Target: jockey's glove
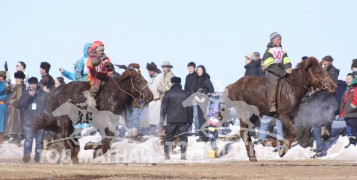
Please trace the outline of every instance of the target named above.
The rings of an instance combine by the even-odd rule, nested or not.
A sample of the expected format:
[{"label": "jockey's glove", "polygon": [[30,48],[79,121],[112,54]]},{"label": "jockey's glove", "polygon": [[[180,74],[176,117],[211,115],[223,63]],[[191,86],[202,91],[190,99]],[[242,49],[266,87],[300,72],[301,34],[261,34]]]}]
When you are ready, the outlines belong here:
[{"label": "jockey's glove", "polygon": [[292,68],[287,68],[286,71],[286,73],[291,74],[292,72]]}]

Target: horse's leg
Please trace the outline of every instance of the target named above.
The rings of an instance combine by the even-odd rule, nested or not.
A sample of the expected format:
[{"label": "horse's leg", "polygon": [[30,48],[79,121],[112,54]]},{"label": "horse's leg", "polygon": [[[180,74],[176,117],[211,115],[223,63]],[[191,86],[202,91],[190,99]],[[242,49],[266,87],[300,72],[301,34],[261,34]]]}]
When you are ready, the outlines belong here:
[{"label": "horse's leg", "polygon": [[65,151],[66,150],[70,150],[70,153],[72,154],[70,154],[72,162],[72,163],[77,164],[79,163],[78,156],[79,150],[79,146],[76,147],[75,142],[74,144],[73,140],[64,140]]},{"label": "horse's leg", "polygon": [[246,124],[246,120],[243,120],[241,117],[240,119],[240,135],[242,139],[245,144],[246,150],[247,150],[247,154],[249,158],[250,161],[255,162],[257,161],[253,144],[251,138],[249,134],[249,128],[247,122]]},{"label": "horse's leg", "polygon": [[296,130],[293,125],[289,117],[284,114],[279,114],[279,121],[280,119],[282,123],[284,128],[285,137],[283,140],[284,145],[282,147],[279,152],[279,156],[282,157],[284,156],[291,147],[291,145],[296,134]]},{"label": "horse's leg", "polygon": [[105,128],[103,133],[101,133],[103,138],[101,142],[101,145],[93,149],[95,150],[93,154],[93,157],[96,157],[97,155],[98,150],[100,149],[103,151],[100,151],[104,154],[111,148],[111,144],[113,140],[114,141],[116,137],[114,132],[113,132],[107,127]]}]

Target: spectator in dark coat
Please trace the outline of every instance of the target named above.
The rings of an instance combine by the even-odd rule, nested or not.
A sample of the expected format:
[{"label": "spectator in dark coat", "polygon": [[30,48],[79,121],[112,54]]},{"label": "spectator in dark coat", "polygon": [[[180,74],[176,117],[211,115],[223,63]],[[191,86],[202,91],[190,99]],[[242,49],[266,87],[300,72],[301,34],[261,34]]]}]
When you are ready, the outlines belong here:
[{"label": "spectator in dark coat", "polygon": [[171,80],[172,85],[171,89],[164,93],[163,100],[162,99],[161,109],[160,128],[162,128],[166,117],[166,124],[165,135],[166,133],[164,149],[165,153],[165,159],[170,159],[170,154],[171,146],[176,136],[178,136],[180,140],[181,154],[181,159],[184,160],[186,159],[187,142],[188,142],[187,135],[188,127],[192,122],[193,119],[192,114],[192,107],[184,107],[183,102],[189,97],[187,92],[182,89],[181,80],[179,77],[172,77]]},{"label": "spectator in dark coat", "polygon": [[55,87],[55,81],[51,75],[49,75],[49,73],[51,66],[48,62],[41,62],[40,67],[40,73],[42,77],[42,78],[39,85],[40,85],[41,89],[44,87],[50,90],[50,91],[54,89]]},{"label": "spectator in dark coat", "polygon": [[322,64],[323,68],[327,71],[332,80],[336,83],[337,86],[338,83],[338,78],[340,70],[336,68],[332,65],[332,63],[334,59],[329,55],[328,55],[323,58],[322,59]]},{"label": "spectator in dark coat", "polygon": [[[197,77],[196,69],[196,65],[194,62],[190,62],[189,64],[188,62],[187,68],[189,73],[186,77],[185,85],[184,90],[190,94],[194,93],[193,90],[193,86],[195,81],[196,75]],[[195,133],[199,131],[199,126],[198,109],[197,104],[194,100],[192,103],[193,107],[193,114],[195,129]],[[192,126],[190,126],[189,131],[190,133],[192,130]]]},{"label": "spectator in dark coat", "polygon": [[[214,94],[214,88],[212,83],[210,79],[210,77],[206,71],[206,68],[202,65],[201,65],[197,67],[197,75],[195,79],[195,82],[193,86],[193,91],[191,92],[201,92],[210,97],[213,92]],[[207,108],[210,100],[204,97],[197,97],[196,95],[195,100],[200,108],[198,108],[199,123],[199,127],[201,130],[204,125],[208,125],[207,120],[208,122],[208,117],[206,116],[207,112]],[[207,136],[208,132],[207,130],[201,131],[199,133],[200,138],[196,141],[201,142],[205,142],[209,141]],[[205,126],[203,129],[206,129]]]},{"label": "spectator in dark coat", "polygon": [[245,76],[251,75],[256,76],[260,76],[261,74],[261,64],[260,53],[258,52],[253,52],[251,56],[251,57],[246,56],[246,65],[243,67],[247,70],[245,72]]},{"label": "spectator in dark coat", "polygon": [[196,70],[196,64],[193,62],[189,62],[187,66],[189,74],[186,77],[184,89],[185,91],[191,94],[193,92],[191,92],[193,84],[194,84],[195,78],[197,75],[195,68]]},{"label": "spectator in dark coat", "polygon": [[33,139],[36,138],[36,144],[35,155],[34,159],[36,163],[40,162],[41,153],[40,152],[43,148],[44,129],[35,130],[32,126],[34,120],[37,115],[42,112],[43,108],[43,98],[45,92],[40,90],[38,86],[38,78],[32,77],[28,80],[29,86],[28,90],[24,94],[20,101],[20,108],[25,109],[24,118],[23,131],[25,136],[24,151],[23,161],[27,164],[30,160],[30,157],[32,150]]}]

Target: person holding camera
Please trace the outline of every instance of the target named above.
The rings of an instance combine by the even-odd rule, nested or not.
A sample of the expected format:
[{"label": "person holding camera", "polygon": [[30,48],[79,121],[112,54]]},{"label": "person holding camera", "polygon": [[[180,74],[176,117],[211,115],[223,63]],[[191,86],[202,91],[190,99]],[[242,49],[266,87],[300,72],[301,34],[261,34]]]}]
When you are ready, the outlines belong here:
[{"label": "person holding camera", "polygon": [[31,77],[28,81],[29,86],[27,91],[23,95],[20,101],[20,108],[25,110],[24,114],[24,118],[23,129],[25,139],[24,146],[24,151],[23,160],[26,164],[30,161],[30,157],[32,150],[33,139],[35,138],[36,142],[35,157],[34,159],[36,163],[40,162],[41,153],[40,153],[43,148],[44,131],[43,129],[35,130],[32,126],[34,120],[36,116],[43,111],[43,99],[46,92],[41,90],[38,85],[38,79],[35,77]]}]

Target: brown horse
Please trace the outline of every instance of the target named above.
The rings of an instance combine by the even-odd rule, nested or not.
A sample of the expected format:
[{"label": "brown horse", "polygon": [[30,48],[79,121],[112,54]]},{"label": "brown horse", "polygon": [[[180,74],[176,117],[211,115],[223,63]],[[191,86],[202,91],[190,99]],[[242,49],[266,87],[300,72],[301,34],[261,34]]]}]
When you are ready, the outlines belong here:
[{"label": "brown horse", "polygon": [[[316,58],[311,57],[306,60],[299,63],[292,73],[292,74],[280,80],[278,88],[277,107],[277,112],[276,117],[283,122],[285,135],[283,145],[279,152],[280,157],[284,156],[290,148],[296,131],[291,120],[294,116],[298,109],[300,102],[304,95],[310,91],[324,90],[332,93],[336,91],[337,86],[322,67]],[[247,118],[240,116],[240,134],[245,143],[248,156],[250,161],[257,161],[252,141],[248,132],[249,130],[249,125],[260,119],[259,116],[266,115],[269,115],[269,110],[267,106],[266,87],[267,79],[260,77],[247,76],[240,79],[234,83],[227,86],[225,92],[227,99],[224,100],[226,104],[226,109],[234,106],[232,102],[242,101],[250,105],[256,106],[259,110],[259,114],[258,116],[254,115]]]},{"label": "brown horse", "polygon": [[[74,163],[78,163],[78,158],[79,146],[78,139],[69,138],[74,131],[74,125],[69,116],[69,114],[67,115],[58,116],[54,117],[52,113],[63,104],[69,102],[75,105],[81,104],[86,105],[86,98],[83,92],[90,90],[90,84],[87,82],[72,82],[57,88],[53,91],[49,93],[45,101],[47,105],[44,113],[35,120],[34,127],[38,129],[42,128],[56,132],[59,138],[63,139],[63,144],[66,149],[71,149],[71,158]],[[147,82],[143,77],[138,69],[127,69],[120,77],[109,78],[101,88],[97,96],[97,109],[102,112],[108,111],[113,113],[115,115],[123,115],[126,106],[141,106],[152,101],[153,95],[149,88],[147,86]],[[112,139],[107,137],[113,136],[117,133],[112,132],[109,128],[105,128],[105,135],[101,134],[103,138],[100,146],[96,147],[94,155],[95,155],[97,150],[102,150],[102,153],[106,153],[110,147]],[[74,109],[75,113],[78,113],[78,109]]]}]

